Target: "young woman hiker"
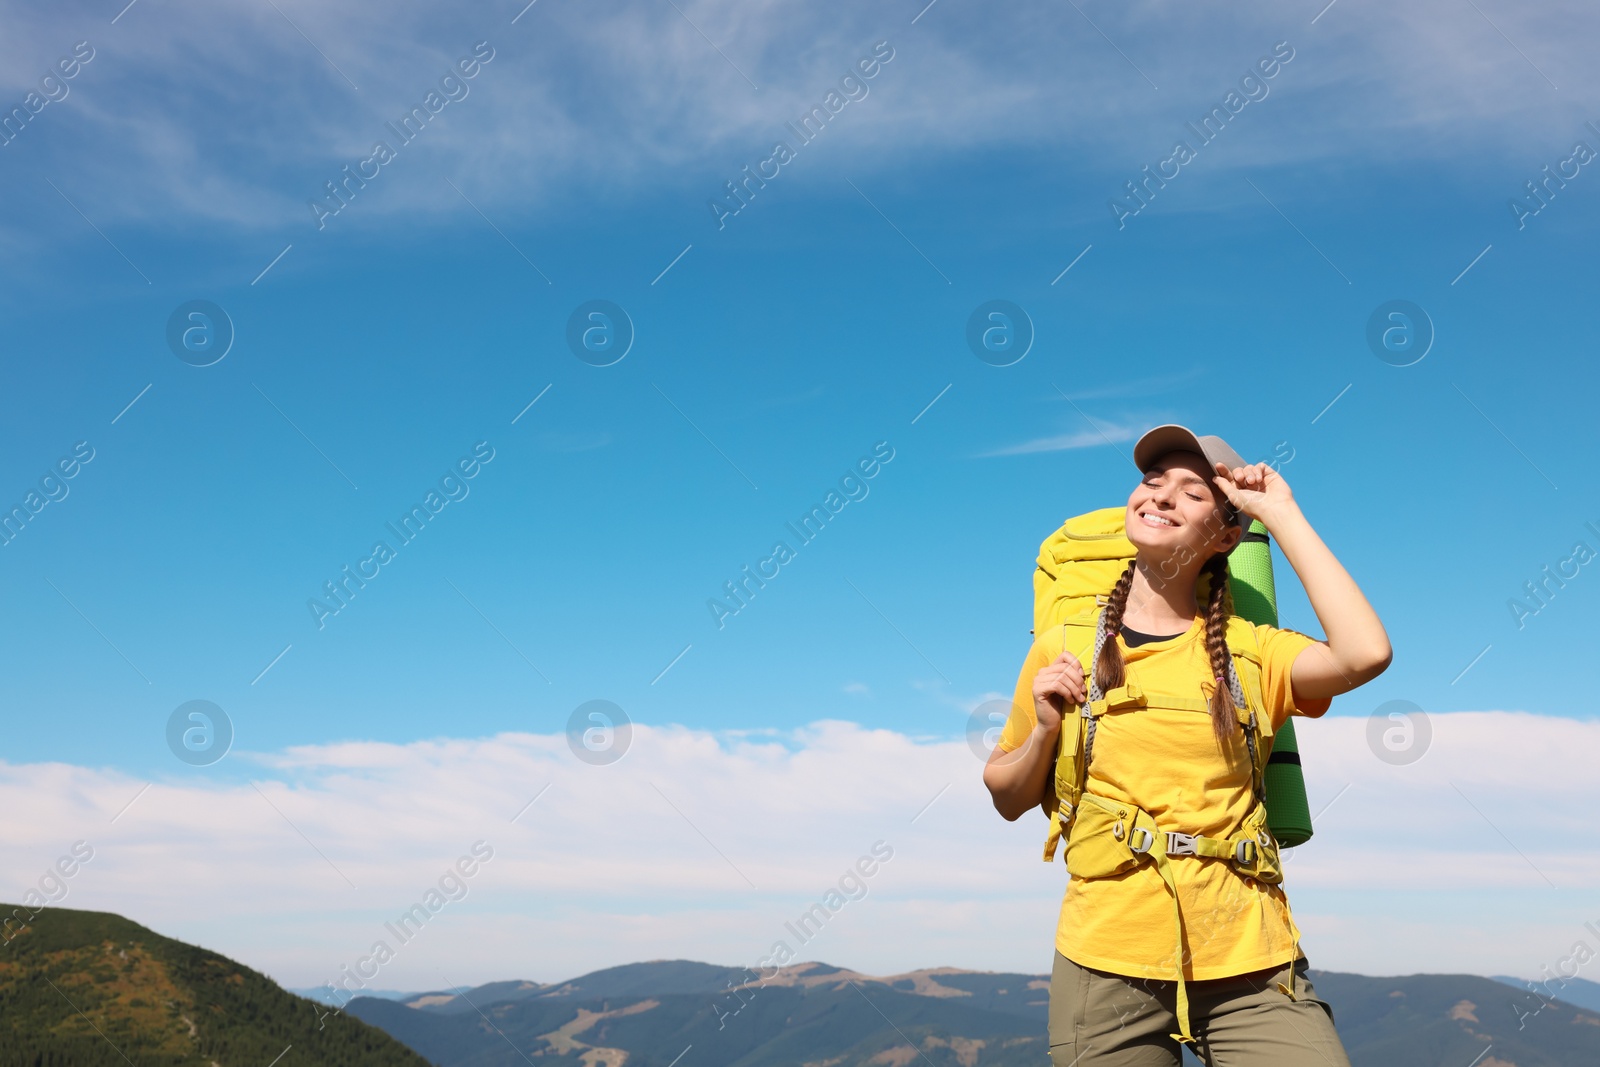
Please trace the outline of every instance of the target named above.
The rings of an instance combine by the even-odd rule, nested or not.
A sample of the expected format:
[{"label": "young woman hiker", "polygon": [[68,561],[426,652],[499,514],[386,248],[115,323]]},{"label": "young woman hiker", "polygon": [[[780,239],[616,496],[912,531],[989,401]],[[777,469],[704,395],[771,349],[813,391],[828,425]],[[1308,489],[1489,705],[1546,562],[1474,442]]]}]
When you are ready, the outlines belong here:
[{"label": "young woman hiker", "polygon": [[[1066,837],[1070,878],[1060,914],[1050,992],[1049,1037],[1054,1067],[1177,1067],[1182,1043],[1214,1067],[1349,1067],[1328,1006],[1315,995],[1282,887],[1275,842],[1258,828],[1270,868],[1240,827],[1262,827],[1251,756],[1235,701],[1240,689],[1229,643],[1242,621],[1229,622],[1226,558],[1254,518],[1263,522],[1302,583],[1327,639],[1262,625],[1252,627],[1260,662],[1256,697],[1277,729],[1289,715],[1321,716],[1334,698],[1380,675],[1393,655],[1385,630],[1360,589],[1306,520],[1281,474],[1264,464],[1247,464],[1221,440],[1169,424],[1143,435],[1133,452],[1142,477],[1128,498],[1124,534],[1138,551],[1101,609],[1099,640],[1081,650],[1067,647],[1066,626],[1038,635],[1021,671],[1009,720],[983,774],[997,810],[1009,821],[1021,817],[1050,793],[1064,718],[1072,731],[1087,700],[1094,709],[1084,792]],[[1110,846],[1124,857],[1115,875],[1080,878],[1084,859]],[[1256,875],[1251,878],[1232,861],[1236,844]],[[1197,582],[1207,577],[1208,601],[1197,604]]]}]

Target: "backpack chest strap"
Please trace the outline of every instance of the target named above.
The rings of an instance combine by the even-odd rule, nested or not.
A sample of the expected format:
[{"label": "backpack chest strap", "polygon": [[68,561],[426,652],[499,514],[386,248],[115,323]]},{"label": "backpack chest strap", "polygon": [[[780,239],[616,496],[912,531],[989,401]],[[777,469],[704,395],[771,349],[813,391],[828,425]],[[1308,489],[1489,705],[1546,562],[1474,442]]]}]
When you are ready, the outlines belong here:
[{"label": "backpack chest strap", "polygon": [[1098,717],[1108,712],[1145,707],[1149,706],[1149,700],[1140,686],[1135,683],[1129,683],[1112,689],[1102,698],[1090,699],[1085,706],[1084,714],[1091,717]]},{"label": "backpack chest strap", "polygon": [[1089,701],[1085,714],[1098,718],[1108,712],[1151,708],[1204,713],[1209,713],[1210,706],[1208,701],[1202,697],[1184,697],[1162,693],[1153,695],[1147,694],[1134,682],[1111,690],[1103,700]]}]

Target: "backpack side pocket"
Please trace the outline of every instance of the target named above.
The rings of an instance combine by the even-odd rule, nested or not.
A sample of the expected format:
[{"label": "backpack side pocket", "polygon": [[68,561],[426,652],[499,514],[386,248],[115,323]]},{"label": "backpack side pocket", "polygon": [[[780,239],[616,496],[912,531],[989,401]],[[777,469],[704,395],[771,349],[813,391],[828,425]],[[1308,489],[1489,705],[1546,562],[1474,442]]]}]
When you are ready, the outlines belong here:
[{"label": "backpack side pocket", "polygon": [[1066,860],[1068,871],[1073,877],[1086,878],[1108,877],[1134,869],[1140,862],[1141,856],[1133,851],[1129,844],[1130,834],[1140,810],[1136,806],[1110,800],[1085,792],[1070,830]]}]

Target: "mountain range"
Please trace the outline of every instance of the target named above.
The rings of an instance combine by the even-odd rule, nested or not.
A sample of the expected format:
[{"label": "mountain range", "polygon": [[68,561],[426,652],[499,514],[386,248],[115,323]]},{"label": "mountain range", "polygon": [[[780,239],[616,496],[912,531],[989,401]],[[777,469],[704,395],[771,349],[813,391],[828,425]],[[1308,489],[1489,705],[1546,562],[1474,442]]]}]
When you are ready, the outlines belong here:
[{"label": "mountain range", "polygon": [[[553,983],[511,980],[462,989],[352,999],[341,1013],[279,987],[265,976],[225,957],[160,935],[114,914],[50,908],[8,928],[0,958],[0,1067],[478,1067],[1006,1067],[1047,1063],[1048,976],[938,968],[880,977],[812,961],[764,972],[684,960],[628,964]],[[1317,992],[1334,1006],[1335,1021],[1355,1067],[1591,1067],[1600,1062],[1600,1012],[1576,1003],[1600,994],[1597,984],[1577,978],[1546,986],[1453,973],[1381,977],[1313,970]]]},{"label": "mountain range", "polygon": [[[441,1067],[502,1067],[576,1059],[588,1067],[940,1067],[1000,1067],[1047,1062],[1048,976],[938,968],[879,978],[820,963],[795,964],[767,976],[736,968],[681,960],[622,965],[550,985],[526,981],[495,982],[472,989],[423,993],[400,1001],[357,997],[345,1010],[384,1030]],[[1320,996],[1334,1006],[1335,1020],[1354,1067],[1590,1067],[1600,1062],[1600,1013],[1536,994],[1523,984],[1468,975],[1426,974],[1387,978],[1315,970],[1310,973]]]}]

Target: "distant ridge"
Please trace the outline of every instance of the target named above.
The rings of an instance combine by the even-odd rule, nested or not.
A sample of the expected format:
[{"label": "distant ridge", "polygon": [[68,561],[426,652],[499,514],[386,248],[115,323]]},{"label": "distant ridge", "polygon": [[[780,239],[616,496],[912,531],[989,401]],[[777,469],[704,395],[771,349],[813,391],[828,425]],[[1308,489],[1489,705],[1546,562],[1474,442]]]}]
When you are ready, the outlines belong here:
[{"label": "distant ridge", "polygon": [[1492,976],[1496,980],[1533,994],[1559,1000],[1571,1005],[1593,1011],[1600,1011],[1600,983],[1577,977],[1566,979],[1555,977],[1547,979],[1526,980],[1505,976]]},{"label": "distant ridge", "polygon": [[[318,987],[283,987],[288,992],[316,1002],[336,1006],[345,998],[337,997],[326,985]],[[419,995],[414,991],[405,991],[370,989],[362,989],[361,995],[375,998],[402,1001]]]}]

